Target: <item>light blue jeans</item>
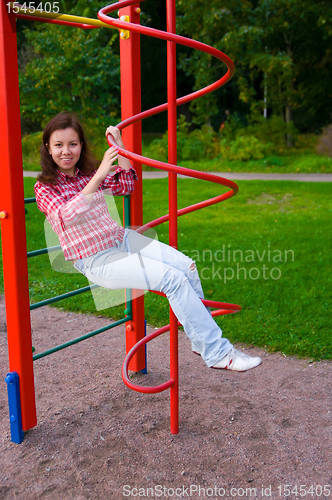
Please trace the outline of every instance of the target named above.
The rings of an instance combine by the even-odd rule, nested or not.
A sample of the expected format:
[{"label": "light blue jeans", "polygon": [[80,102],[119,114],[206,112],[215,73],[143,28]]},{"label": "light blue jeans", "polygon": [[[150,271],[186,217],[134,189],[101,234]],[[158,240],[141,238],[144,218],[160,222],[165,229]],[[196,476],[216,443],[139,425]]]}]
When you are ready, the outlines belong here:
[{"label": "light blue jeans", "polygon": [[200,299],[204,297],[200,279],[194,261],[174,248],[155,240],[146,237],[130,229],[126,229],[124,238],[122,242],[118,241],[116,246],[75,262],[74,267],[91,281],[102,287],[113,289],[135,289],[160,291],[165,293],[174,312],[191,342],[193,351],[200,353],[207,366],[211,367],[223,358],[231,350],[232,346],[228,339],[222,337],[222,332],[211,316],[210,310],[204,306]]}]

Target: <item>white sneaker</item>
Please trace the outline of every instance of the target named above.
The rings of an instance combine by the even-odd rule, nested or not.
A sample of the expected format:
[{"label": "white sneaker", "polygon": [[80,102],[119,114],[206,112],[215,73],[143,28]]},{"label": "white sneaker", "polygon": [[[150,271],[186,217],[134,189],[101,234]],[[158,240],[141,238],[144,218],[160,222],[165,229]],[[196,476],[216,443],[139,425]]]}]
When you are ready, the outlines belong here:
[{"label": "white sneaker", "polygon": [[262,363],[262,359],[259,357],[253,357],[246,354],[234,348],[232,348],[230,352],[223,358],[212,367],[216,369],[224,369],[243,372],[256,367]]}]

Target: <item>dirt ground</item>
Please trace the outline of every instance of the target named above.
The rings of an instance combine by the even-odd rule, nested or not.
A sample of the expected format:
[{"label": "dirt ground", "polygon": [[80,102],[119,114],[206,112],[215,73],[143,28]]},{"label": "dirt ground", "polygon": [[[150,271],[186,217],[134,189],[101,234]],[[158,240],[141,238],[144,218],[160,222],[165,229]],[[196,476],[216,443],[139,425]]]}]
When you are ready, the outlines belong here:
[{"label": "dirt ground", "polygon": [[[151,395],[133,392],[124,385],[121,376],[121,366],[125,352],[123,325],[35,362],[35,378],[38,425],[27,432],[21,445],[11,443],[5,378],[8,368],[4,300],[0,297],[0,354],[2,385],[0,397],[0,498],[30,500],[42,499],[63,500],[144,498],[285,498],[292,484],[288,498],[332,498],[332,450],[331,427],[332,362],[310,363],[306,360],[286,357],[254,348],[249,352],[263,356],[263,364],[252,371],[237,373],[206,368],[201,358],[191,353],[189,340],[180,331],[180,433],[171,436],[169,424],[169,392]],[[105,325],[105,318],[73,314],[46,307],[32,312],[33,343],[37,352]],[[156,385],[169,378],[168,333],[149,343],[148,349],[148,375],[135,374],[135,379],[150,385]]]}]

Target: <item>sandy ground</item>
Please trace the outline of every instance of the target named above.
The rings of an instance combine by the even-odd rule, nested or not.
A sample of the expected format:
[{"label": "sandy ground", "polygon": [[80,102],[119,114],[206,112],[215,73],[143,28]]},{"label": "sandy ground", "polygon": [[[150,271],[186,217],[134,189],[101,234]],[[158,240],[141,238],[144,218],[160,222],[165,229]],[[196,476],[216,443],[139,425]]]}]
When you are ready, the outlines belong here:
[{"label": "sandy ground", "polygon": [[[190,345],[183,332],[179,333],[180,355],[180,433],[171,436],[169,425],[169,392],[147,395],[131,391],[123,383],[120,371],[125,352],[123,325],[98,336],[35,362],[35,378],[38,425],[26,433],[22,445],[11,443],[10,438],[6,386],[3,382],[0,398],[0,498],[30,500],[42,499],[63,500],[143,498],[306,498],[332,498],[332,451],[331,426],[332,362],[319,362],[311,364],[306,360],[289,358],[254,348],[249,352],[263,356],[263,365],[251,371],[243,373],[207,369],[200,357],[190,353]],[[73,314],[49,308],[32,311],[33,344],[37,352],[107,324],[105,318]],[[169,378],[168,333],[148,344],[148,375],[136,374],[134,378],[144,384],[156,385]],[[4,299],[0,297],[0,338],[1,376],[3,381],[8,369],[5,326]],[[288,489],[290,484],[293,491],[287,497]]]}]

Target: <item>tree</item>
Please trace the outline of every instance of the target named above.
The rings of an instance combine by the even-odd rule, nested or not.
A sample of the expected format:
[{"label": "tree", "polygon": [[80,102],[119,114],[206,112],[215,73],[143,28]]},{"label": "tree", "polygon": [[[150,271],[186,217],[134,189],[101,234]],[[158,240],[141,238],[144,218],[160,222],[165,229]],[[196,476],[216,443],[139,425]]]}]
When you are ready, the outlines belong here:
[{"label": "tree", "polygon": [[[202,0],[179,0],[179,27],[182,33],[214,46],[228,54],[235,61],[236,71],[232,85],[236,87],[235,93],[232,98],[238,97],[251,117],[263,112],[265,95],[270,113],[281,114],[288,124],[293,118],[297,126],[303,130],[317,130],[330,120],[330,110],[326,105],[331,99],[332,77],[331,67],[332,57],[331,51],[332,33],[332,3],[326,0],[313,1],[309,0],[211,0],[208,4]],[[218,62],[209,64],[205,55],[196,54],[191,59],[183,60],[182,64],[188,73],[195,76],[195,83],[198,87],[204,81],[213,81],[223,70]],[[196,104],[196,114],[202,122],[204,113],[201,108],[206,105],[202,102]],[[220,106],[217,95],[213,98],[215,105],[213,112]],[[227,85],[223,90],[223,96],[227,95]],[[233,111],[236,105],[233,101]]]},{"label": "tree", "polygon": [[[38,129],[46,124],[48,120],[61,110],[70,110],[75,112],[86,120],[93,121],[97,124],[104,121],[106,117],[118,117],[120,113],[119,70],[119,57],[113,50],[113,44],[118,36],[117,31],[109,29],[100,29],[84,30],[47,24],[40,24],[32,30],[25,30],[25,44],[29,49],[25,58],[21,58],[19,74],[20,86],[21,113],[23,125],[26,122]],[[81,15],[95,17],[96,2],[92,12],[91,6],[85,9]],[[80,2],[79,7],[84,7],[84,3]]]}]

